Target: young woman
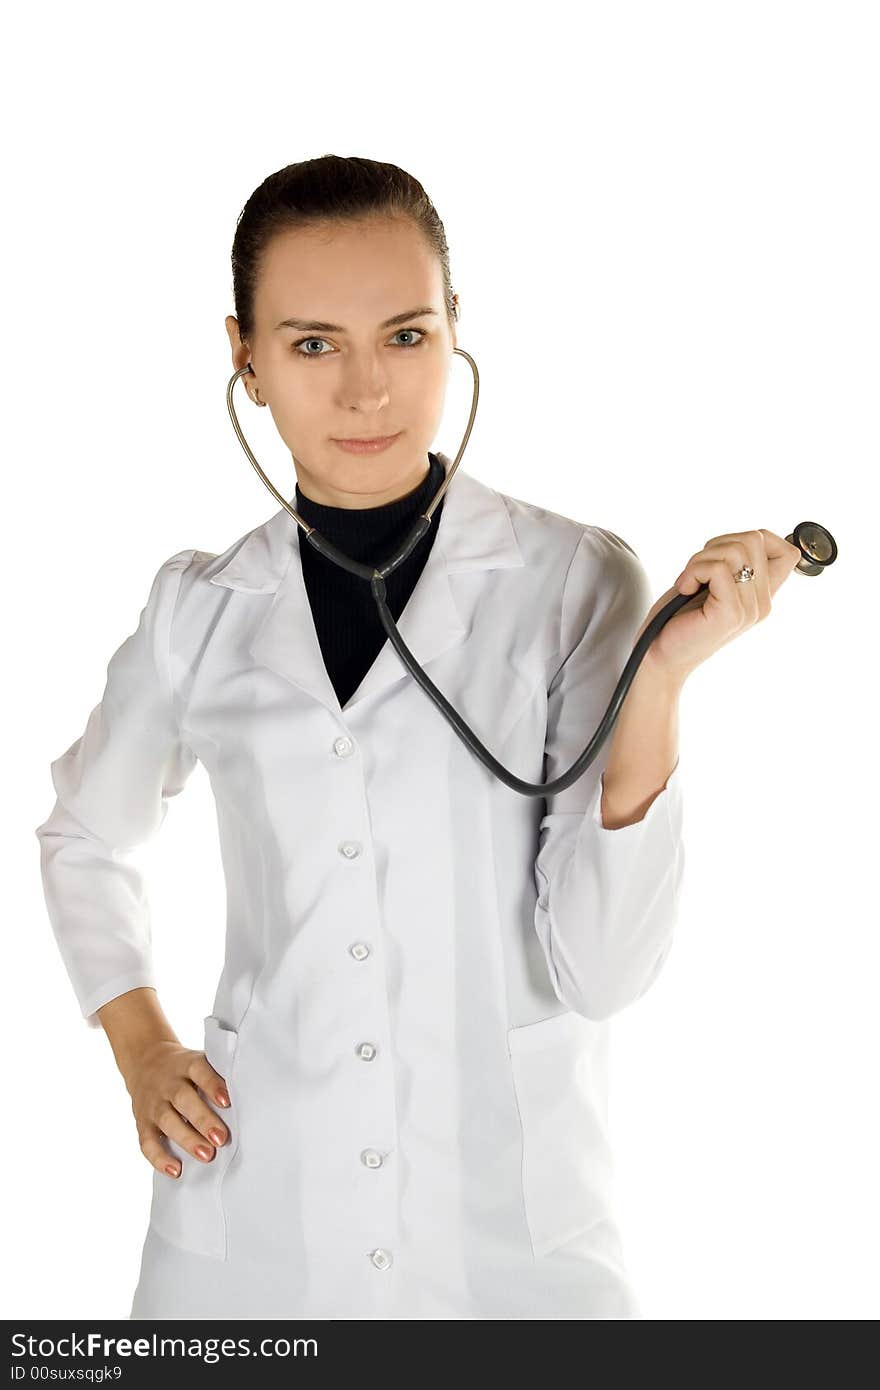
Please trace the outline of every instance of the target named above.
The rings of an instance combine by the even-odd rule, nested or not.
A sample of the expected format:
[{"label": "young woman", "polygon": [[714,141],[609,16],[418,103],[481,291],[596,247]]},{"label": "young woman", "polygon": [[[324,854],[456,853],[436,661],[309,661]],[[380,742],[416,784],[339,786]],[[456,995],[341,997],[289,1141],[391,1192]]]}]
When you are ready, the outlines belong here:
[{"label": "young woman", "polygon": [[[522,796],[491,776],[420,689],[385,636],[368,583],[339,569],[306,542],[285,507],[218,556],[187,548],[160,565],[136,630],[110,659],[106,688],[81,737],[51,765],[57,804],[38,830],[48,911],[84,1017],[105,1029],[131,1096],[142,1152],[153,1167],[153,1201],[132,1318],[549,1319],[641,1317],[613,1216],[606,1088],[609,1019],[648,990],[671,949],[684,863],[677,741],[678,699],[684,677],[713,651],[760,618],[800,552],[766,530],[713,537],[651,611],[648,581],[636,553],[616,534],[499,493],[459,468],[419,544],[387,581],[387,599],[408,648],[496,757],[521,778],[543,783],[569,768],[597,727],[640,630],[675,593],[711,586],[667,624],[644,658],[611,736],[581,779],[551,798]],[[227,319],[233,362],[257,407],[268,407],[296,468],[296,510],[345,553],[366,563],[386,560],[436,493],[450,461],[430,448],[441,418],[459,319],[443,226],[421,185],[397,166],[328,155],[275,172],[247,200],[232,245],[236,316]],[[226,960],[199,1051],[182,1045],[157,1001],[144,885],[122,855],[154,833],[198,760],[206,767],[216,800],[228,899]]]}]

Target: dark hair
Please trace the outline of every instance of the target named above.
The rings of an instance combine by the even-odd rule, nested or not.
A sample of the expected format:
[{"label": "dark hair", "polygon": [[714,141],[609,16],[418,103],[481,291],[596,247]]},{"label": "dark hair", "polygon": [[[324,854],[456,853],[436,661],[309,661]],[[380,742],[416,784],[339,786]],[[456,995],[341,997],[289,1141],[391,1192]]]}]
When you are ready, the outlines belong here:
[{"label": "dark hair", "polygon": [[254,298],[262,260],[270,241],[279,232],[298,227],[378,216],[408,216],[418,225],[441,263],[445,305],[450,324],[458,315],[450,279],[449,254],[444,227],[421,182],[398,166],[366,158],[325,155],[289,165],[268,176],[249,197],[238,219],[232,250],[233,295],[241,340],[250,340],[254,329]]}]

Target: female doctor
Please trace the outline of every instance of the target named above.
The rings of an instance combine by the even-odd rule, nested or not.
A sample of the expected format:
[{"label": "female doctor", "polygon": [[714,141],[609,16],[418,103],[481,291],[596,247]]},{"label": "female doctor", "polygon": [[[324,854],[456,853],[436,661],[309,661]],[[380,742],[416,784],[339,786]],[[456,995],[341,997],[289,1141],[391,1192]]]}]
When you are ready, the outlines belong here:
[{"label": "female doctor", "polygon": [[[37,832],[48,913],[85,1020],[105,1029],[130,1095],[141,1150],[153,1169],[152,1204],[132,1318],[504,1319],[641,1318],[614,1218],[607,1113],[608,1020],[648,990],[671,950],[684,864],[677,707],[684,679],[712,653],[762,619],[801,552],[765,528],[712,537],[652,609],[646,573],[632,548],[612,532],[501,494],[458,468],[420,543],[388,579],[387,600],[408,648],[493,754],[519,777],[543,783],[569,768],[597,727],[638,635],[672,596],[710,586],[666,624],[641,663],[611,735],[583,776],[549,799],[519,795],[489,773],[421,690],[385,637],[369,586],[308,545],[285,507],[218,555],[187,548],[160,565],[136,629],[110,659],[105,690],[81,737],[52,764],[56,806]],[[233,358],[255,407],[268,408],[296,466],[296,510],[345,553],[366,563],[386,559],[435,495],[449,460],[429,451],[441,418],[458,317],[444,229],[420,183],[398,167],[367,159],[326,156],[280,169],[251,194],[232,245],[236,316],[226,320]],[[157,1001],[145,887],[124,855],[152,835],[198,760],[206,767],[216,801],[228,905],[225,961],[200,1050],[182,1045]]]}]

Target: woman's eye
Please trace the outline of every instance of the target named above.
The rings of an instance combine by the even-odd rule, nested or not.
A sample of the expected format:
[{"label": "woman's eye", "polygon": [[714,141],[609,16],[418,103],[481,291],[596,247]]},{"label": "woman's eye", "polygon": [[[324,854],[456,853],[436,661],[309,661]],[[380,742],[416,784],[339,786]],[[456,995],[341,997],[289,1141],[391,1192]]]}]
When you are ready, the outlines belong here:
[{"label": "woman's eye", "polygon": [[[420,342],[426,338],[427,334],[421,330],[413,328],[407,328],[405,329],[399,330],[398,334],[393,335],[396,337],[401,335],[399,334],[411,334],[416,333],[420,335]],[[408,347],[414,347],[419,346],[419,343],[409,343],[407,344],[402,344],[399,346]]]},{"label": "woman's eye", "polygon": [[[294,351],[299,355],[306,357],[318,357],[329,354],[319,351],[304,350],[312,345],[326,344],[327,340],[315,337],[310,337],[299,340],[293,344]],[[398,331],[394,336],[418,334],[420,340],[416,342],[400,343],[396,345],[406,349],[418,348],[428,335],[426,331],[415,328],[405,328]]]},{"label": "woman's eye", "polygon": [[319,352],[310,352],[300,351],[301,346],[306,345],[319,344],[327,340],[316,338],[309,338],[300,340],[294,344],[294,348],[300,355],[307,356],[314,356],[327,355]]}]

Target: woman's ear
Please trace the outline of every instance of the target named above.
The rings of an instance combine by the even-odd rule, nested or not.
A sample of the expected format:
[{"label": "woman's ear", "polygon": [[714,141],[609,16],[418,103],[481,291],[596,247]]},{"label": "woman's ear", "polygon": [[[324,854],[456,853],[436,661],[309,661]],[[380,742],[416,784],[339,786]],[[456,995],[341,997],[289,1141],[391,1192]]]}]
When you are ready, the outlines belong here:
[{"label": "woman's ear", "polygon": [[457,336],[454,325],[458,323],[460,316],[460,303],[458,293],[453,294],[453,317],[454,321],[452,330],[453,348],[457,348]]},{"label": "woman's ear", "polygon": [[[237,318],[233,315],[228,315],[225,320],[225,326],[237,368],[244,365],[248,355],[245,351],[240,335]],[[236,357],[241,359],[236,362]]]}]

